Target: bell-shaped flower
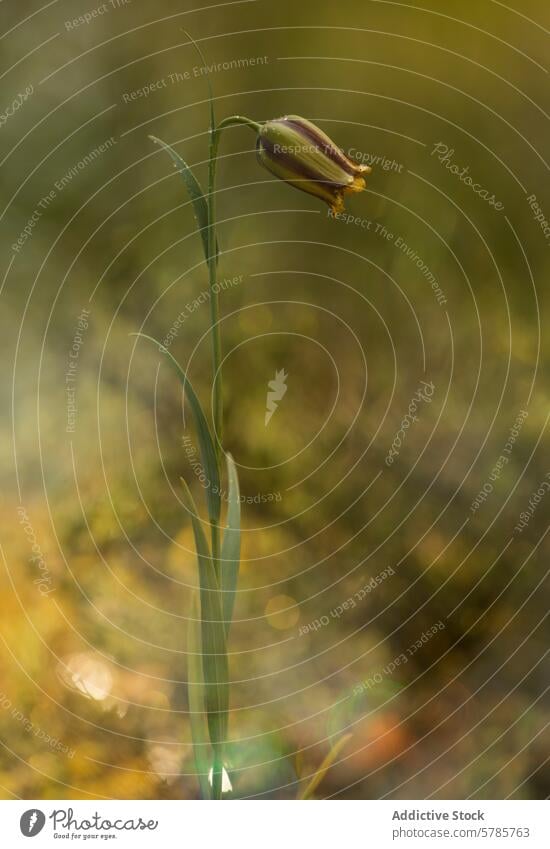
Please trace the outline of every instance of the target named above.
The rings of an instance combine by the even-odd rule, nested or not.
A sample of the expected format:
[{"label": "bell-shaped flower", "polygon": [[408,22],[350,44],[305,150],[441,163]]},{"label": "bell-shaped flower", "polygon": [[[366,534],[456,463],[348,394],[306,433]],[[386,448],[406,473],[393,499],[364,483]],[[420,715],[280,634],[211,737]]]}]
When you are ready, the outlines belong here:
[{"label": "bell-shaped flower", "polygon": [[256,147],[259,162],[278,178],[303,191],[318,197],[327,203],[335,214],[343,211],[345,194],[363,191],[366,187],[365,175],[371,172],[371,167],[351,161],[325,133],[308,120],[297,116],[290,116],[268,121],[260,126]]}]

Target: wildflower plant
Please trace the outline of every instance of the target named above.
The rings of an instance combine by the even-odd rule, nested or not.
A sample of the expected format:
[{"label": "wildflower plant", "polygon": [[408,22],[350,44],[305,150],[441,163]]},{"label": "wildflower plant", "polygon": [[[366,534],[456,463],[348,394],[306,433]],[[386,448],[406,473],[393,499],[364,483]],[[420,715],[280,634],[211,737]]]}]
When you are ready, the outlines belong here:
[{"label": "wildflower plant", "polygon": [[[277,178],[326,202],[335,213],[343,210],[345,194],[365,190],[365,175],[372,169],[349,160],[325,133],[303,117],[289,116],[261,123],[239,115],[229,116],[217,124],[210,81],[207,77],[210,109],[208,184],[205,192],[189,166],[174,148],[154,136],[149,137],[168,154],[181,175],[192,203],[208,271],[211,317],[212,380],[212,414],[210,422],[188,377],[170,351],[155,339],[143,333],[135,334],[155,344],[179,375],[196,429],[202,465],[209,484],[206,490],[207,523],[203,522],[187,483],[182,478],[183,500],[193,528],[199,576],[199,591],[192,594],[187,637],[189,712],[196,769],[203,798],[219,799],[232,788],[226,768],[226,748],[228,736],[229,696],[227,645],[233,614],[240,565],[241,525],[239,482],[234,460],[223,448],[223,399],[219,296],[217,281],[219,254],[216,232],[216,170],[221,135],[227,127],[244,125],[256,133],[257,160]],[[300,798],[309,798],[347,739],[340,739],[300,794]],[[227,510],[222,534],[221,481],[224,470],[227,477]],[[192,42],[206,67],[206,62],[196,42]]]}]

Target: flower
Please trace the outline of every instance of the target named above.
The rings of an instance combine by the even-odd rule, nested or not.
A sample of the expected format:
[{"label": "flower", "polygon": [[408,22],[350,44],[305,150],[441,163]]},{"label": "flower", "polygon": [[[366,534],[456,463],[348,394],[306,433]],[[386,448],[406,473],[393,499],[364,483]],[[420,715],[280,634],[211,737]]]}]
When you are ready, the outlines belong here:
[{"label": "flower", "polygon": [[344,198],[346,194],[363,191],[366,187],[364,175],[371,172],[371,167],[351,161],[332,141],[329,137],[311,122],[299,116],[292,115],[269,121],[260,126],[256,148],[259,162],[278,178],[303,191],[325,200],[335,214],[344,210]]}]

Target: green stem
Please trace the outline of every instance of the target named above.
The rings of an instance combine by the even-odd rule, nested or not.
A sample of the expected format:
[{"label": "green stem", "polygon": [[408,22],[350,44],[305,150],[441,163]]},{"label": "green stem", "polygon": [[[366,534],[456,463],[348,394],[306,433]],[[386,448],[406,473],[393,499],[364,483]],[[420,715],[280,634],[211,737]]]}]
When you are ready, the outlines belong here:
[{"label": "green stem", "polygon": [[[211,321],[212,360],[213,380],[213,415],[214,435],[217,465],[221,470],[221,445],[223,437],[223,390],[221,368],[221,338],[219,320],[219,295],[217,289],[217,254],[215,212],[215,179],[217,154],[216,129],[211,127],[208,187],[208,263]],[[223,753],[219,744],[214,744],[213,751],[212,800],[222,800],[222,783]],[[220,531],[218,523],[214,522],[211,526],[212,560],[218,583],[220,587]]]},{"label": "green stem", "polygon": [[[243,116],[232,116],[223,120],[217,127],[212,123],[210,134],[208,189],[208,264],[211,319],[212,363],[213,373],[213,419],[216,456],[221,481],[223,444],[223,388],[221,363],[222,357],[220,325],[219,293],[217,285],[217,251],[215,195],[217,158],[221,132],[227,127],[240,124],[247,125],[256,132],[260,129],[260,125]],[[212,799],[218,800],[222,798],[223,760],[223,741],[213,746],[213,756]],[[220,528],[217,522],[211,525],[212,557],[219,587],[221,587],[220,538]]]},{"label": "green stem", "polygon": [[208,259],[211,317],[212,353],[213,365],[213,416],[218,464],[221,469],[221,461],[223,438],[223,386],[221,368],[221,340],[219,320],[220,316],[219,303],[219,293],[216,285],[217,281],[217,250],[216,227],[215,188],[218,151],[221,133],[227,127],[241,124],[248,126],[256,132],[260,130],[260,124],[242,116],[231,116],[222,121],[218,126],[211,128],[210,143],[208,190]]},{"label": "green stem", "polygon": [[211,316],[212,357],[213,373],[213,408],[214,434],[218,466],[221,467],[221,447],[223,436],[223,390],[221,368],[221,341],[219,321],[219,295],[216,284],[217,280],[217,255],[215,209],[215,182],[217,151],[217,131],[213,130],[211,135],[209,167],[208,212],[209,220],[208,225],[208,262]]},{"label": "green stem", "polygon": [[[218,470],[221,470],[221,447],[223,436],[223,389],[221,367],[221,339],[219,319],[219,295],[217,289],[217,247],[215,213],[215,180],[217,153],[216,129],[211,126],[208,189],[208,262],[211,320],[213,387],[213,415],[215,450]],[[213,755],[212,800],[222,800],[222,782],[223,754],[222,747],[218,743],[213,745]],[[219,588],[221,586],[220,551],[220,532],[218,522],[211,525],[212,558]]]},{"label": "green stem", "polygon": [[224,119],[218,126],[217,129],[218,134],[222,130],[229,126],[239,125],[239,124],[248,126],[256,132],[260,131],[262,125],[244,116],[235,115]]},{"label": "green stem", "polygon": [[[219,144],[222,131],[229,126],[245,125],[257,132],[260,130],[261,125],[244,116],[235,115],[222,120],[218,126],[211,126],[210,141],[208,187],[208,260],[211,324],[213,383],[213,418],[216,455],[221,479],[222,470],[223,420],[223,386],[221,362],[222,356],[220,324],[219,292],[217,286],[217,251],[215,194],[216,190],[216,175]],[[219,556],[220,546],[219,525],[211,525],[213,561],[220,585],[221,583]]]}]

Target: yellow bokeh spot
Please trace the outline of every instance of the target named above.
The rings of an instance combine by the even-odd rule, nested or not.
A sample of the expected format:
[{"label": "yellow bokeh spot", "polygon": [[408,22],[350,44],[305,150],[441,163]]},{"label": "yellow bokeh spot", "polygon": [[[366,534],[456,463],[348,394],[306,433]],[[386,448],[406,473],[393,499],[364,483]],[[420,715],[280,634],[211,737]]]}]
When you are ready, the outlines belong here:
[{"label": "yellow bokeh spot", "polygon": [[268,622],[272,627],[281,630],[285,630],[294,627],[299,619],[299,610],[295,599],[286,595],[279,595],[270,599],[265,608],[265,615]]}]

